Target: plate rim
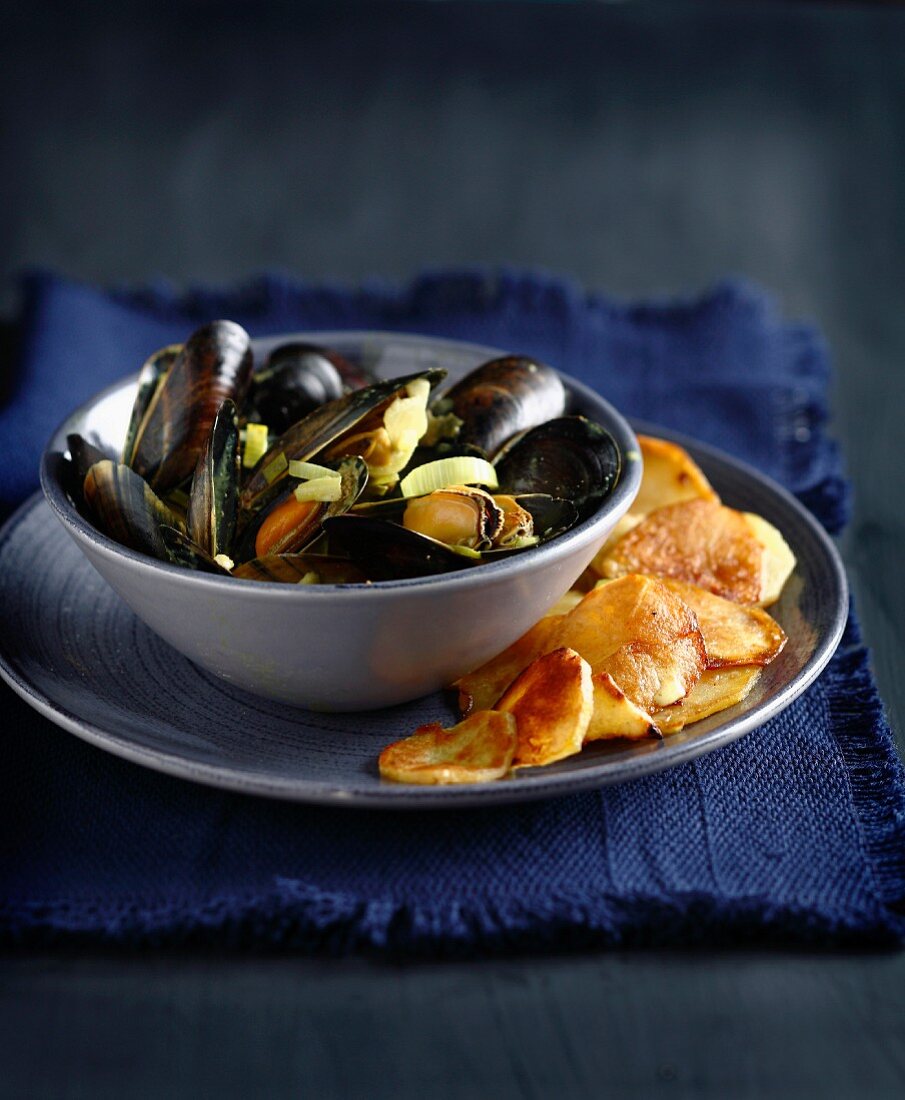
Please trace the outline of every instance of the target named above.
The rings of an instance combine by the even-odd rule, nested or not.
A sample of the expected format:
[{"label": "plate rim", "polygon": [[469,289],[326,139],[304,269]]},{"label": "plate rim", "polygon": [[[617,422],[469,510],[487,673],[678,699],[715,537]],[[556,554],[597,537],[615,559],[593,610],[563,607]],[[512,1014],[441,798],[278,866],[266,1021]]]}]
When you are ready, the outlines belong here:
[{"label": "plate rim", "polygon": [[[183,755],[146,747],[108,730],[54,702],[20,676],[0,648],[0,678],[26,702],[50,721],[90,744],[128,761],[174,777],[220,789],[298,803],[365,809],[400,810],[473,808],[554,798],[631,781],[680,765],[735,741],[774,718],[815,681],[838,649],[848,617],[849,587],[842,557],[826,530],[793,494],[751,465],[714,446],[677,431],[636,418],[627,418],[634,432],[661,436],[736,470],[793,511],[815,541],[835,583],[830,626],[806,664],[771,698],[751,711],[685,742],[677,743],[668,738],[635,759],[610,756],[579,771],[553,775],[537,768],[520,774],[517,779],[486,784],[422,787],[401,784],[376,788],[373,792],[357,791],[322,780],[250,776],[235,768],[189,760]],[[12,537],[17,527],[38,507],[46,507],[50,521],[54,516],[39,490],[18,507],[0,529],[0,547]]]}]

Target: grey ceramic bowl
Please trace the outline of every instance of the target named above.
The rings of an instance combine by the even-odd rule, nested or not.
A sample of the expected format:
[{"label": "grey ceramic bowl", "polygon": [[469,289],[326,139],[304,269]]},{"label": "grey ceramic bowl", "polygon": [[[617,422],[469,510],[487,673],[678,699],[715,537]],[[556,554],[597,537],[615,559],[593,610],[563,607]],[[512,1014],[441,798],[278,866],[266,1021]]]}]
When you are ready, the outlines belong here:
[{"label": "grey ceramic bowl", "polygon": [[[614,436],[626,461],[614,492],[594,515],[552,542],[499,562],[437,577],[357,585],[295,586],[218,578],[158,562],[124,548],[98,532],[74,507],[61,482],[67,433],[78,432],[112,454],[120,452],[136,388],[135,377],[107,389],[69,416],[51,438],[42,460],[42,487],[52,510],[92,564],[135,613],[167,642],[211,673],[261,696],[313,709],[343,711],[376,708],[407,701],[440,688],[497,653],[523,633],[571,586],[632,502],[640,484],[641,468],[635,436],[626,422],[600,395],[564,376],[572,409],[602,423]],[[499,350],[423,336],[376,333],[305,333],[305,339],[329,345],[387,378],[438,365],[450,372],[445,386]],[[257,363],[276,344],[291,336],[254,341]]]}]

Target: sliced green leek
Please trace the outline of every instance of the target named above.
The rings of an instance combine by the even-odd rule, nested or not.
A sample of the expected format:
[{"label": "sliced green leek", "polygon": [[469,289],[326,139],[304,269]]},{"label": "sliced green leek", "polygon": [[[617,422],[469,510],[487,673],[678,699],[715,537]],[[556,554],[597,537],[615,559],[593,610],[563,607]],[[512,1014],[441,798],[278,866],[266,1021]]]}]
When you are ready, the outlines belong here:
[{"label": "sliced green leek", "polygon": [[437,460],[415,468],[400,482],[400,489],[404,497],[422,496],[451,485],[481,485],[492,489],[498,486],[496,472],[492,464],[484,459],[474,456],[455,456]]},{"label": "sliced green leek", "polygon": [[281,452],[263,469],[263,475],[268,484],[272,484],[288,467],[288,462],[284,454]]},{"label": "sliced green leek", "polygon": [[295,460],[291,460],[288,464],[288,472],[289,476],[305,480],[310,480],[316,478],[331,476],[338,476],[337,471],[325,466],[310,462]]},{"label": "sliced green leek", "polygon": [[235,565],[234,561],[226,554],[217,554],[214,558],[215,561],[225,569],[230,572],[234,569]]},{"label": "sliced green leek", "polygon": [[268,440],[268,425],[250,422],[245,427],[245,444],[242,463],[244,468],[250,468],[254,467],[267,450]]},{"label": "sliced green leek", "polygon": [[294,491],[295,499],[300,502],[309,501],[329,502],[338,500],[342,494],[342,478],[337,472],[328,477],[315,478],[301,483]]}]

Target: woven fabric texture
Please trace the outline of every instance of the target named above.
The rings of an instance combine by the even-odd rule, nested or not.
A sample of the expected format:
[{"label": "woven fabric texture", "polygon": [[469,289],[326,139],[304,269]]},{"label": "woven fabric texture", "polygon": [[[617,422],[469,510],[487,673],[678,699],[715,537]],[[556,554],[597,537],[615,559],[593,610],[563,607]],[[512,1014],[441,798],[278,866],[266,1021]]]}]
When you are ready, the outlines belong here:
[{"label": "woven fabric texture", "polygon": [[[739,741],[687,765],[616,788],[527,806],[415,814],[341,810],[280,804],[192,785],[122,762],[59,730],[2,687],[0,802],[0,941],[26,943],[68,938],[113,943],[255,945],[339,953],[367,949],[404,955],[614,944],[897,943],[905,930],[905,783],[853,617],[841,647],[819,680],[783,714]],[[391,329],[457,337],[534,355],[592,385],[624,412],[686,432],[750,462],[797,494],[832,532],[844,523],[848,495],[837,450],[826,435],[828,364],[820,336],[810,327],[786,323],[768,294],[751,285],[729,281],[689,303],[626,305],[587,293],[568,281],[508,271],[426,274],[404,287],[374,285],[352,290],[264,277],[238,289],[174,295],[167,287],[106,292],[40,273],[23,283],[21,362],[10,401],[0,412],[0,512],[7,512],[36,488],[39,451],[64,414],[99,388],[137,369],[146,355],[214,316],[236,319],[255,336],[321,328]]]}]

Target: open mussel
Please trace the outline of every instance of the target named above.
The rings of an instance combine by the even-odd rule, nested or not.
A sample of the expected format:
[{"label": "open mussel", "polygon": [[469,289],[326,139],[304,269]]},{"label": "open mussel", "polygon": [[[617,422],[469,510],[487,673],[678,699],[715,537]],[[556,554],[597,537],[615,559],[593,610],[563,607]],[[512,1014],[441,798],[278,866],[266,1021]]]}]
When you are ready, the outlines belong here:
[{"label": "open mussel", "polygon": [[[443,370],[429,370],[413,375],[379,382],[364,389],[355,391],[312,411],[275,441],[250,473],[240,493],[241,508],[247,512],[256,512],[282,491],[281,481],[287,474],[289,461],[332,461],[354,454],[364,457],[373,478],[377,481],[386,474],[393,480],[413,452],[425,427],[413,430],[403,423],[397,435],[385,422],[408,396],[416,404],[426,401],[430,388],[446,376]],[[423,404],[420,417],[413,417],[427,425]]]},{"label": "open mussel", "polygon": [[244,412],[245,420],[266,424],[272,435],[279,435],[316,408],[341,397],[349,387],[345,380],[356,376],[356,368],[336,352],[309,343],[293,342],[275,347],[264,364],[254,373]]},{"label": "open mussel", "polygon": [[229,321],[215,321],[195,331],[189,338],[151,397],[137,430],[130,465],[156,492],[164,494],[188,479],[192,474],[220,405],[227,397],[241,404],[251,379],[253,360],[248,334],[238,325]]},{"label": "open mussel", "polygon": [[349,560],[328,555],[309,553],[268,555],[237,565],[231,574],[238,579],[295,584],[346,584],[365,583],[368,577]]},{"label": "open mussel", "polygon": [[430,576],[467,568],[476,564],[481,555],[466,555],[441,542],[409,530],[397,524],[367,516],[345,514],[324,521],[323,526],[331,551],[346,554],[370,580],[378,581]]},{"label": "open mussel", "polygon": [[286,490],[257,514],[241,533],[235,548],[235,558],[240,562],[272,555],[296,553],[306,548],[319,537],[325,518],[347,512],[362,494],[368,479],[368,467],[361,458],[354,456],[342,461],[338,469],[339,474],[337,492],[334,499],[300,499],[295,486]]},{"label": "open mussel", "polygon": [[500,446],[517,433],[559,416],[565,411],[565,391],[559,375],[549,367],[533,359],[523,356],[505,356],[487,362],[472,371],[440,397],[431,408],[434,415],[441,416],[451,413],[461,422],[456,438],[459,443],[478,447],[489,456],[493,456]]},{"label": "open mussel", "polygon": [[610,492],[618,479],[621,463],[619,450],[612,436],[601,426],[581,416],[557,418],[528,431],[508,445],[494,462],[501,492],[512,494],[542,493],[572,502],[582,516],[588,515]]}]

